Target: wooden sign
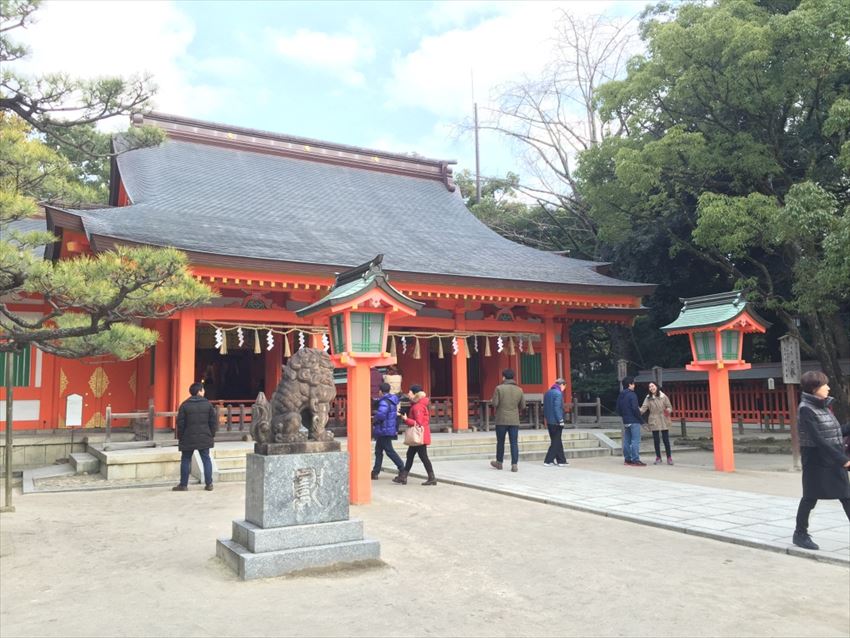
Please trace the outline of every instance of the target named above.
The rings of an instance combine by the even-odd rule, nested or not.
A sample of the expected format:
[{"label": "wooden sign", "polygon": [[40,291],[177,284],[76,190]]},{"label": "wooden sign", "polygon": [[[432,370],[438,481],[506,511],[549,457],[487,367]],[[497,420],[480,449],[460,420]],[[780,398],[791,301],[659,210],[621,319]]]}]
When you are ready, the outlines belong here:
[{"label": "wooden sign", "polygon": [[71,394],[67,396],[66,403],[66,414],[65,425],[67,428],[82,427],[83,397],[78,394]]},{"label": "wooden sign", "polygon": [[791,335],[785,335],[779,339],[781,350],[781,358],[783,381],[786,384],[799,384],[801,375],[801,359],[799,342],[797,338]]}]

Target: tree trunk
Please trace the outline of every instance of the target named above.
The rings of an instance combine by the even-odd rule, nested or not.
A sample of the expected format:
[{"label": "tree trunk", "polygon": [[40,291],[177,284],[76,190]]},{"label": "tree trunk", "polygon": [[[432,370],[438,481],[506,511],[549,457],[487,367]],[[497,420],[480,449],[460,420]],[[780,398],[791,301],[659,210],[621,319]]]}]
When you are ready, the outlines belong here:
[{"label": "tree trunk", "polygon": [[804,315],[804,319],[811,332],[817,357],[823,371],[828,377],[832,395],[836,400],[834,404],[834,411],[838,419],[842,424],[850,422],[850,385],[844,375],[840,365],[838,347],[833,336],[832,321],[835,317],[824,316],[818,313]]}]

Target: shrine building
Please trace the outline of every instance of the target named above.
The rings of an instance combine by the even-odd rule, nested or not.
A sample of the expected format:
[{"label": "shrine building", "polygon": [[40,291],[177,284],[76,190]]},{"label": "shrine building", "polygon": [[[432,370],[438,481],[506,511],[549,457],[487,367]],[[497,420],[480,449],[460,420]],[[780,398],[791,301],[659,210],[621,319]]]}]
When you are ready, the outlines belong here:
[{"label": "shrine building", "polygon": [[[218,293],[208,305],[180,312],[168,319],[143,322],[160,333],[158,344],[133,361],[62,359],[33,348],[15,357],[14,428],[25,430],[65,428],[66,397],[72,394],[83,396],[82,426],[101,427],[108,404],[115,413],[146,409],[152,398],[157,411],[175,410],[193,381],[204,380],[209,398],[219,405],[250,407],[260,390],[270,397],[281,376],[282,363],[300,346],[327,347],[327,324],[301,319],[295,312],[325,296],[339,273],[383,254],[383,269],[400,293],[425,305],[416,316],[392,319],[384,342],[370,345],[396,355],[405,390],[418,382],[432,398],[434,415],[458,431],[479,420],[481,400],[490,398],[504,368],[515,368],[518,382],[529,396],[543,394],[558,376],[566,377],[570,397],[570,327],[574,322],[632,323],[655,286],[616,279],[606,274],[607,264],[573,259],[510,242],[487,227],[469,212],[452,178],[451,162],[372,150],[160,114],[134,115],[132,123],[160,126],[168,138],[159,146],[120,153],[112,162],[109,207],[94,209],[46,208],[46,225],[60,240],[46,249],[45,259],[71,259],[125,245],[172,246],[187,253],[192,274]],[[44,312],[40,299],[20,297],[8,304],[16,311]],[[345,421],[345,392],[338,391],[333,414]],[[157,427],[172,425],[162,417]],[[364,325],[363,339],[373,333]]]}]

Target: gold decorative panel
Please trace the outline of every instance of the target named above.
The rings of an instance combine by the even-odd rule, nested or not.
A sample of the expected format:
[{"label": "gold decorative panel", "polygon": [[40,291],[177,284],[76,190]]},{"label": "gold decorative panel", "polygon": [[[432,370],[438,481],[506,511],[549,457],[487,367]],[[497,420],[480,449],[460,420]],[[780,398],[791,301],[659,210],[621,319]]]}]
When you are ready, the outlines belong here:
[{"label": "gold decorative panel", "polygon": [[59,392],[60,396],[64,394],[67,388],[68,384],[68,379],[63,370],[60,369],[59,382]]},{"label": "gold decorative panel", "polygon": [[99,411],[93,415],[85,425],[85,428],[97,428],[105,426],[105,418]]},{"label": "gold decorative panel", "polygon": [[134,396],[136,392],[137,380],[137,375],[136,371],[133,371],[128,381],[128,384]]},{"label": "gold decorative panel", "polygon": [[108,376],[102,367],[98,366],[92,374],[89,380],[88,384],[93,394],[97,398],[101,398],[106,391],[109,384],[109,380]]}]

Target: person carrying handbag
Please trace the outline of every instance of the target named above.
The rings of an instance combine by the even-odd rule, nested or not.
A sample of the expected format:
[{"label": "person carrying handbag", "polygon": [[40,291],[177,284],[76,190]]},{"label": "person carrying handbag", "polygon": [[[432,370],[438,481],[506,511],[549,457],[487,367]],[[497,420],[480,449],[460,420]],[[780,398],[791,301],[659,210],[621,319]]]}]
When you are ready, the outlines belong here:
[{"label": "person carrying handbag", "polygon": [[408,396],[411,402],[409,414],[403,420],[409,429],[405,434],[405,442],[408,446],[406,462],[404,468],[392,481],[401,484],[406,484],[408,475],[412,467],[415,456],[418,454],[426,470],[428,478],[422,485],[436,485],[437,483],[431,462],[427,453],[427,447],[431,441],[429,401],[421,385],[413,384],[410,389]]}]

